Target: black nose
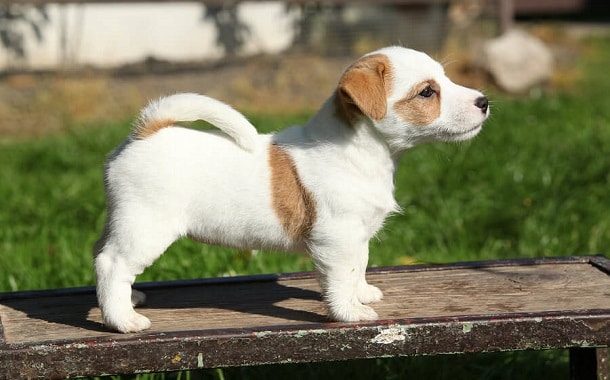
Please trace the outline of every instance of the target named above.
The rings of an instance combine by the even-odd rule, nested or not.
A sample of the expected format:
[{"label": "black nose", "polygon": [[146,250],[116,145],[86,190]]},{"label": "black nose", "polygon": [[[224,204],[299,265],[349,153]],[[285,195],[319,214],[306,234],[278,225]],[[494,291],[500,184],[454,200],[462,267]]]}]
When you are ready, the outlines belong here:
[{"label": "black nose", "polygon": [[475,106],[479,108],[480,108],[483,113],[486,113],[489,105],[488,98],[484,96],[480,97],[475,100]]}]

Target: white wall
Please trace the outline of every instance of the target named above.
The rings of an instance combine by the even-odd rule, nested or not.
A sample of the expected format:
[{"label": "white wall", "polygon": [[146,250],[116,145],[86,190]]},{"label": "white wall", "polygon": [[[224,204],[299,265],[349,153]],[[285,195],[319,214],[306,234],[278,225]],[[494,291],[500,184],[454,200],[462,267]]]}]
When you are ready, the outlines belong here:
[{"label": "white wall", "polygon": [[[43,27],[44,41],[39,43],[27,29],[27,47],[29,54],[25,61],[11,58],[4,49],[0,50],[0,69],[9,66],[36,68],[51,68],[61,64],[61,31],[64,24],[68,58],[75,64],[92,64],[98,66],[112,66],[140,60],[150,55],[162,59],[181,61],[216,58],[222,55],[222,50],[215,45],[216,32],[212,22],[203,20],[204,9],[201,3],[139,3],[127,4],[53,5],[48,6],[50,22]],[[292,37],[291,23],[296,15],[284,13],[284,4],[277,2],[244,2],[239,7],[239,18],[250,27],[251,33],[244,48],[244,53],[277,52],[287,47]]]}]

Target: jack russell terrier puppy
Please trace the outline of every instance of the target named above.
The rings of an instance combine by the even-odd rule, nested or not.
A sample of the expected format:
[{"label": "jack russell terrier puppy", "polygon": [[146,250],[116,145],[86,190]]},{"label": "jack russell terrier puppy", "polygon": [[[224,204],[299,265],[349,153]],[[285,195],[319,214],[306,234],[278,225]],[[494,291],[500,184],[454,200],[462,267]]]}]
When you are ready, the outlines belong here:
[{"label": "jack russell terrier puppy", "polygon": [[[153,263],[175,240],[186,236],[202,242],[244,249],[266,249],[307,252],[314,260],[330,319],[347,322],[377,319],[377,314],[368,304],[381,300],[383,295],[380,289],[367,283],[365,276],[369,253],[369,241],[381,227],[387,215],[399,209],[394,197],[394,175],[399,157],[406,150],[418,144],[433,141],[464,141],[477,135],[489,114],[488,100],[482,93],[453,83],[444,73],[443,67],[424,53],[401,47],[387,47],[363,56],[345,70],[335,91],[313,118],[303,126],[294,126],[272,135],[260,135],[244,116],[222,102],[198,94],[177,94],[157,100],[144,108],[129,138],[110,155],[105,167],[108,216],[104,231],[95,248],[95,267],[97,279],[97,295],[104,322],[108,327],[126,333],[150,328],[150,319],[134,311],[134,306],[144,301],[144,294],[131,288],[136,276]],[[198,131],[175,126],[176,121],[205,120],[223,131]]]}]

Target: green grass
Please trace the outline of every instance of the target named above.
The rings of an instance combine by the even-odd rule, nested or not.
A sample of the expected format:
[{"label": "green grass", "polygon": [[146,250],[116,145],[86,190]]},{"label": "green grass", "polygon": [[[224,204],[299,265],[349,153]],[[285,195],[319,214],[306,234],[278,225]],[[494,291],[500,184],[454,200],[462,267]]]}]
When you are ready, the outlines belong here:
[{"label": "green grass", "polygon": [[[419,147],[404,154],[396,180],[396,197],[405,212],[392,216],[371,245],[371,265],[390,265],[411,262],[445,262],[515,257],[533,257],[606,253],[610,244],[610,79],[606,72],[610,62],[610,39],[592,41],[590,52],[580,64],[586,77],[573,92],[551,93],[542,96],[494,97],[493,115],[481,135],[471,143],[456,145],[439,144]],[[103,225],[102,165],[105,155],[125,137],[129,129],[129,122],[74,128],[70,132],[38,140],[0,142],[0,291],[87,285],[93,284],[91,248]],[[357,379],[386,378],[433,378],[437,379],[478,378],[567,378],[567,360],[564,352],[542,352],[452,356],[429,358],[385,359],[334,363],[273,366],[181,373],[181,378],[258,378],[295,376],[300,378],[349,377]],[[142,281],[241,274],[309,270],[313,267],[308,259],[299,255],[268,253],[246,258],[232,250],[205,246],[185,240],[178,242],[138,279]],[[290,124],[304,122],[309,115],[250,115],[261,131],[274,130]]]}]

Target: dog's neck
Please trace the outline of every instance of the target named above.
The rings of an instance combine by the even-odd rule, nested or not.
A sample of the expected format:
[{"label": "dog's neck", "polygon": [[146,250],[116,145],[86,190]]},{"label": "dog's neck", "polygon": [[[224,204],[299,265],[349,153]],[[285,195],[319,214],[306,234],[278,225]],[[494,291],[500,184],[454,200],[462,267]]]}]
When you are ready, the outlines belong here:
[{"label": "dog's neck", "polygon": [[351,121],[343,117],[336,107],[334,94],[307,123],[304,127],[306,138],[312,142],[326,144],[333,148],[337,148],[344,152],[353,162],[358,164],[363,170],[376,175],[380,174],[379,170],[389,170],[393,176],[400,153],[392,152],[390,147],[368,118],[362,117]]},{"label": "dog's neck", "polygon": [[[340,184],[348,184],[365,192],[366,196],[357,196],[359,207],[364,208],[370,206],[370,212],[375,216],[371,231],[372,234],[379,228],[382,221],[388,213],[399,209],[394,198],[394,178],[397,160],[393,157],[389,146],[370,121],[360,120],[352,125],[337,114],[332,97],[322,107],[305,125],[285,129],[272,137],[272,142],[290,148],[297,157],[308,156],[301,168],[302,174],[318,185],[325,183],[331,191],[339,185],[338,191],[346,190]],[[316,168],[311,170],[311,164]]]},{"label": "dog's neck", "polygon": [[[368,196],[365,202],[372,207],[380,218],[378,222],[382,221],[388,213],[399,209],[394,198],[394,178],[397,161],[393,156],[389,146],[369,119],[363,118],[351,123],[340,115],[336,110],[334,100],[332,96],[302,129],[303,136],[313,148],[316,156],[321,157],[323,164],[329,168],[328,172],[332,173],[336,176],[345,176],[345,182],[360,186],[360,190],[366,189]],[[340,171],[332,171],[333,166]],[[374,222],[375,230],[379,227]],[[342,180],[335,176],[334,180]]]}]

